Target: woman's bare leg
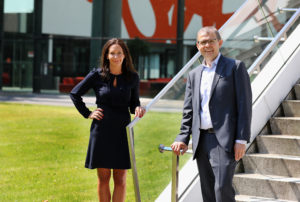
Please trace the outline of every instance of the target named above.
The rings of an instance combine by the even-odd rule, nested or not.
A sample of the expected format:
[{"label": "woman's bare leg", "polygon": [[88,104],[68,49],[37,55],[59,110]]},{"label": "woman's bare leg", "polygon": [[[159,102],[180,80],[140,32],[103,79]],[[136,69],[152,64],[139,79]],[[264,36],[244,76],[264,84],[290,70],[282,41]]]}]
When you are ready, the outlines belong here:
[{"label": "woman's bare leg", "polygon": [[102,202],[110,202],[111,198],[110,188],[109,185],[111,174],[111,169],[101,168],[97,168],[98,180],[98,193],[99,201]]},{"label": "woman's bare leg", "polygon": [[113,202],[123,202],[125,201],[126,193],[126,182],[127,170],[123,169],[113,169],[114,188],[113,197]]}]

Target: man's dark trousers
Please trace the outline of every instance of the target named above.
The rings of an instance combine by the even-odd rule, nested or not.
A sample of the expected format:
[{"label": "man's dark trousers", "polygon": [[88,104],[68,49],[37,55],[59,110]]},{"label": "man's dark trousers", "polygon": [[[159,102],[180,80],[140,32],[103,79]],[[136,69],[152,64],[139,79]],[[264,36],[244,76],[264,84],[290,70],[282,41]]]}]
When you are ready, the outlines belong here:
[{"label": "man's dark trousers", "polygon": [[232,186],[232,181],[236,164],[234,157],[234,152],[228,152],[223,149],[219,144],[214,133],[206,133],[201,135],[199,144],[195,155],[199,171],[203,201],[206,202],[213,202],[217,201],[230,202],[235,202],[235,192]]}]

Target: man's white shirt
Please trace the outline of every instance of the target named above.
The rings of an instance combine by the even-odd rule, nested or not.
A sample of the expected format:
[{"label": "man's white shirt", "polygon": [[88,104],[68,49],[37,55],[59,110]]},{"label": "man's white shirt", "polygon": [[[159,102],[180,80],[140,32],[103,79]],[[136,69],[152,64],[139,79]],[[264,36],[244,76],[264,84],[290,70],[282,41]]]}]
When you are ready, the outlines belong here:
[{"label": "man's white shirt", "polygon": [[[201,118],[200,128],[202,129],[206,129],[213,128],[213,127],[210,115],[209,107],[209,103],[212,85],[215,74],[216,68],[217,65],[221,54],[219,53],[215,60],[212,63],[211,67],[206,66],[206,62],[204,60],[202,64],[203,68],[201,82],[200,88],[201,104],[200,114]],[[236,143],[246,144],[247,142],[244,140],[236,140]]]}]

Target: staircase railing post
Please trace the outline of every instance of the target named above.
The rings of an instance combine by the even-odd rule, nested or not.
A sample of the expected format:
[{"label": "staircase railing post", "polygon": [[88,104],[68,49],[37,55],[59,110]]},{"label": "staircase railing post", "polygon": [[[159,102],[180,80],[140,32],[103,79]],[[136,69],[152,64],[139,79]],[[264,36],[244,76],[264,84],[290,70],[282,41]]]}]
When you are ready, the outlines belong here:
[{"label": "staircase railing post", "polygon": [[134,183],[135,201],[137,202],[141,202],[141,199],[139,185],[138,177],[136,163],[135,154],[134,145],[133,128],[128,126],[126,128],[128,144],[129,147],[130,159],[132,169],[133,185]]},{"label": "staircase railing post", "polygon": [[174,153],[173,152],[172,161],[172,184],[171,197],[171,201],[174,202],[178,202],[178,177],[179,161],[179,156],[178,156]]}]

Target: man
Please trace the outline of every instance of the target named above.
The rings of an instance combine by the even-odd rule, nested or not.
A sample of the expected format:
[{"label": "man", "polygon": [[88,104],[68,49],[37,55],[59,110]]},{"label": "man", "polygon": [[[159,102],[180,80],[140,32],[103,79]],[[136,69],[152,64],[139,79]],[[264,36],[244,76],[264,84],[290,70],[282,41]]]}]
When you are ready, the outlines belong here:
[{"label": "man", "polygon": [[244,156],[246,148],[246,144],[250,138],[250,130],[252,110],[252,98],[251,87],[248,73],[243,62],[224,57],[218,52],[223,42],[217,30],[213,27],[202,27],[197,34],[197,47],[204,58],[203,64],[188,73],[183,111],[183,115],[180,132],[171,146],[174,152],[178,155],[183,154],[187,149],[191,133],[193,142],[193,158],[196,159],[200,177],[202,194],[204,202],[228,202],[235,201],[235,194],[232,183],[236,162]]}]

